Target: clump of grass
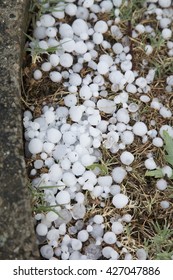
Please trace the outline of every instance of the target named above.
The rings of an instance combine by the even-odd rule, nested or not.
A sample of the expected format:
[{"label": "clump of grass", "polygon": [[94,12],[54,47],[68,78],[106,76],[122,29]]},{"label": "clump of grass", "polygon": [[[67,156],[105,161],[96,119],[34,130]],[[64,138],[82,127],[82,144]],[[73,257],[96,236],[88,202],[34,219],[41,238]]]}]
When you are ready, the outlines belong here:
[{"label": "clump of grass", "polygon": [[173,237],[173,229],[170,228],[170,225],[165,223],[165,224],[161,226],[158,222],[154,222],[156,223],[152,223],[153,229],[153,235],[149,240],[145,240],[144,244],[147,251],[151,253],[149,254],[153,256],[151,257],[156,260],[168,260],[172,259],[173,255],[173,241],[172,243]]}]

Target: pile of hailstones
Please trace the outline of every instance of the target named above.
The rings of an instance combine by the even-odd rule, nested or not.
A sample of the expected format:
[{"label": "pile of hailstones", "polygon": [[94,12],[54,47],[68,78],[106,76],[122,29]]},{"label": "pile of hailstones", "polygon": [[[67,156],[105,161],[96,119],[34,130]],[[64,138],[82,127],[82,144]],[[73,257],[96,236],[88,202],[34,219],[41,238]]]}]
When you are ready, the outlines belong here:
[{"label": "pile of hailstones", "polygon": [[[144,143],[150,139],[155,147],[163,147],[163,130],[167,130],[173,137],[173,128],[168,125],[162,126],[159,132],[154,129],[156,120],[152,120],[153,129],[149,130],[144,122],[140,121],[138,112],[139,106],[135,103],[129,103],[129,94],[139,96],[140,102],[149,103],[151,107],[159,111],[163,118],[170,118],[173,113],[157,99],[150,100],[147,94],[154,79],[156,69],[151,69],[145,79],[132,70],[132,64],[128,38],[124,36],[118,26],[120,21],[119,10],[123,0],[104,1],[82,0],[77,1],[65,0],[66,4],[58,3],[52,13],[43,15],[37,23],[34,32],[34,36],[41,49],[58,46],[56,53],[48,55],[48,60],[42,63],[41,70],[37,69],[34,73],[34,78],[39,81],[42,77],[42,72],[48,72],[50,79],[56,83],[61,83],[68,89],[69,93],[64,99],[64,106],[51,107],[44,104],[41,116],[33,120],[33,114],[29,111],[24,112],[24,121],[26,145],[26,153],[35,160],[30,175],[34,176],[33,185],[37,188],[44,186],[44,199],[47,205],[55,209],[45,214],[36,214],[35,218],[37,222],[36,231],[39,241],[42,245],[40,251],[42,256],[47,259],[112,259],[118,259],[119,255],[113,245],[118,247],[125,259],[132,259],[132,255],[128,251],[121,243],[121,235],[124,230],[124,226],[131,221],[131,215],[127,214],[110,218],[110,230],[105,230],[104,216],[97,214],[84,223],[85,214],[88,210],[86,195],[87,192],[93,200],[97,198],[100,202],[100,207],[104,208],[108,197],[112,202],[112,206],[118,209],[124,208],[129,202],[129,198],[121,192],[120,184],[132,169],[131,165],[134,160],[134,155],[127,151],[137,136]],[[169,40],[172,34],[170,29],[172,10],[170,9],[171,1],[159,1],[149,4],[145,15],[154,14],[162,29],[162,36],[167,42],[169,57],[173,51],[173,43]],[[122,150],[120,157],[121,165],[114,168],[111,175],[101,176],[99,168],[88,171],[88,167],[100,161],[102,155],[99,148],[102,144],[114,154]],[[149,25],[145,26],[140,24],[133,31],[133,38],[145,32],[155,36],[154,31]],[[98,20],[97,13],[110,12],[114,7],[115,13],[115,20]],[[157,168],[153,155],[149,154],[144,163],[146,168],[150,170]],[[147,259],[147,253],[142,249],[138,249],[136,253],[138,259]],[[157,189],[164,190],[167,186],[167,182],[161,178],[157,183]],[[72,25],[61,22],[65,14],[74,18]],[[167,80],[166,90],[171,92],[173,84],[173,77],[169,76]],[[80,72],[84,65],[90,69],[90,73],[82,79]],[[103,37],[108,31],[115,40],[113,45]],[[109,100],[107,85],[111,86],[111,91],[115,93],[114,100]],[[163,173],[172,176],[172,170],[167,166],[163,166]],[[147,45],[145,49],[147,55],[152,54],[152,46]],[[169,207],[169,202],[163,201],[160,205],[164,208]],[[39,172],[43,167],[47,167],[48,173]],[[102,119],[101,114],[107,115],[106,121]],[[129,124],[131,119],[135,122],[133,126]],[[34,49],[34,41],[29,44]],[[79,103],[78,97],[83,101]],[[50,4],[44,4],[47,8]],[[143,67],[147,64],[145,60]]]}]

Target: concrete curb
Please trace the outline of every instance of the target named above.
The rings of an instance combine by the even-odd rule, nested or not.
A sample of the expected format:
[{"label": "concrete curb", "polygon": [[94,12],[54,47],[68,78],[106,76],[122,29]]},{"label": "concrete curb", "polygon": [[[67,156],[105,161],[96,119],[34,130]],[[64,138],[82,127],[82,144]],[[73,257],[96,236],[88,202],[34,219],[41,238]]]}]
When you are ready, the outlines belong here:
[{"label": "concrete curb", "polygon": [[34,231],[34,227],[31,212],[30,199],[27,187],[27,179],[25,167],[23,147],[23,141],[21,105],[21,86],[20,82],[21,76],[21,64],[24,36],[23,32],[27,27],[27,15],[29,0],[9,0],[7,1],[0,1],[0,12],[1,16],[0,23],[0,59],[1,63],[0,70],[0,78],[1,82],[0,93],[0,259],[34,259],[39,258]]}]

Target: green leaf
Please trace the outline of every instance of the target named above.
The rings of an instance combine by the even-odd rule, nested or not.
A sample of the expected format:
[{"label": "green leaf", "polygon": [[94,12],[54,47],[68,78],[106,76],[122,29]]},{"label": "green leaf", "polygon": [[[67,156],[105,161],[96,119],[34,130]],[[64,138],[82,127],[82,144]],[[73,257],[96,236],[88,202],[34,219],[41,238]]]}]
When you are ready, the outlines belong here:
[{"label": "green leaf", "polygon": [[163,173],[161,169],[155,169],[157,170],[147,171],[145,174],[145,176],[153,177],[158,178],[163,178],[164,174],[163,176]]},{"label": "green leaf", "polygon": [[165,155],[165,158],[168,163],[173,166],[173,156],[171,155]]},{"label": "green leaf", "polygon": [[164,147],[169,156],[172,156],[173,159],[173,140],[171,136],[169,135],[167,131],[163,131],[163,138],[165,142],[165,146]]},{"label": "green leaf", "polygon": [[99,168],[101,171],[101,175],[107,175],[108,174],[108,170],[107,166],[103,165],[104,164],[95,163],[91,165],[86,167],[86,168],[90,170],[94,170],[95,168]]}]

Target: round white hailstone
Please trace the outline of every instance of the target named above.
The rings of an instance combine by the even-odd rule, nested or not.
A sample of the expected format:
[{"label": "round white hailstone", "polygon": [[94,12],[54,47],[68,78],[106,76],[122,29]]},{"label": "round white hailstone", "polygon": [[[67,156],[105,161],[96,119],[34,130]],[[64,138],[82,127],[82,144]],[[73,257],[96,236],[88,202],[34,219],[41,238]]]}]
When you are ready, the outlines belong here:
[{"label": "round white hailstone", "polygon": [[128,84],[126,87],[126,91],[130,93],[134,93],[133,94],[137,92],[137,90],[136,86],[132,84]]},{"label": "round white hailstone", "polygon": [[93,164],[96,159],[96,157],[88,154],[86,154],[82,156],[81,159],[81,163],[85,166],[89,166]]},{"label": "round white hailstone", "polygon": [[86,22],[82,19],[77,19],[73,22],[72,26],[73,32],[78,36],[80,36],[81,33],[88,33],[88,26]]},{"label": "round white hailstone", "polygon": [[109,233],[109,231],[105,233],[103,237],[103,241],[108,244],[115,244],[115,243],[117,239],[115,233],[110,231]]},{"label": "round white hailstone", "polygon": [[66,131],[63,135],[63,142],[64,140],[65,144],[72,145],[76,142],[76,134],[74,132],[70,131]]},{"label": "round white hailstone", "polygon": [[159,5],[163,8],[167,8],[171,6],[171,0],[158,0]]},{"label": "round white hailstone", "polygon": [[29,143],[28,148],[31,154],[37,154],[42,152],[43,147],[43,143],[40,139],[36,138],[33,138]]},{"label": "round white hailstone", "polygon": [[50,154],[54,148],[55,145],[54,144],[49,142],[45,142],[43,145],[43,150],[48,154]]},{"label": "round white hailstone", "polygon": [[77,251],[81,249],[82,247],[82,242],[80,240],[73,238],[71,241],[71,245],[73,250]]},{"label": "round white hailstone", "polygon": [[148,158],[150,159],[145,160],[144,165],[145,163],[145,167],[149,170],[152,170],[156,169],[157,166],[153,158]]},{"label": "round white hailstone", "polygon": [[109,65],[105,62],[104,61],[100,61],[97,65],[97,70],[99,73],[100,74],[104,75],[108,73],[109,69]]},{"label": "round white hailstone", "polygon": [[112,48],[115,54],[119,54],[122,53],[123,49],[124,49],[123,45],[119,43],[115,43]]},{"label": "round white hailstone", "polygon": [[65,158],[66,159],[61,160],[61,164],[60,162],[61,167],[65,170],[69,170],[71,166],[71,164],[70,160],[69,160]]},{"label": "round white hailstone", "polygon": [[159,22],[160,27],[163,29],[168,27],[171,23],[171,19],[167,18],[161,18]]},{"label": "round white hailstone", "polygon": [[54,144],[59,142],[61,138],[62,134],[61,133],[58,129],[52,128],[51,128],[47,130],[47,137],[48,141],[50,141],[51,143],[55,143]]},{"label": "round white hailstone", "polygon": [[71,120],[75,122],[79,122],[81,119],[83,112],[80,106],[74,106],[70,108],[69,113]]},{"label": "round white hailstone", "polygon": [[49,60],[52,66],[55,67],[58,65],[60,60],[58,55],[54,54],[52,54],[49,56]]},{"label": "round white hailstone", "polygon": [[157,147],[162,147],[163,146],[163,142],[162,138],[158,137],[155,137],[152,141],[153,145]]},{"label": "round white hailstone", "polygon": [[136,122],[134,126],[133,127],[133,133],[138,136],[144,136],[147,132],[148,131],[147,127],[144,122]]},{"label": "round white hailstone", "polygon": [[112,71],[109,75],[109,81],[110,79],[111,83],[116,84],[120,84],[121,80],[125,77],[124,76],[120,71],[116,70],[114,71]]},{"label": "round white hailstone", "polygon": [[103,248],[102,251],[102,255],[106,258],[108,259],[112,257],[111,256],[112,251],[113,251],[115,250],[111,247],[107,246]]},{"label": "round white hailstone", "polygon": [[47,27],[53,26],[55,23],[55,18],[48,14],[41,16],[40,21],[42,26]]},{"label": "round white hailstone", "polygon": [[165,118],[169,118],[173,115],[172,114],[171,110],[170,110],[164,106],[160,108],[162,109],[159,110],[160,115],[161,115]]},{"label": "round white hailstone", "polygon": [[121,189],[119,185],[112,185],[110,188],[110,192],[113,196],[119,193],[120,193]]},{"label": "round white hailstone", "polygon": [[95,215],[93,219],[93,222],[97,224],[102,224],[104,221],[104,219],[102,215]]},{"label": "round white hailstone", "polygon": [[41,160],[38,160],[34,161],[34,168],[37,169],[41,169],[43,166],[43,161]]},{"label": "round white hailstone", "polygon": [[123,214],[122,221],[129,223],[130,221],[131,223],[132,217],[130,214],[125,214],[124,216]]},{"label": "round white hailstone", "polygon": [[107,63],[109,67],[111,67],[113,63],[113,60],[111,56],[106,54],[102,55],[101,55],[99,59],[101,61],[103,61]]},{"label": "round white hailstone", "polygon": [[60,41],[60,42],[64,51],[69,52],[73,52],[75,49],[76,44],[75,41],[70,38],[66,38],[68,37],[64,38]]},{"label": "round white hailstone", "polygon": [[92,94],[92,92],[89,86],[85,85],[83,86],[82,86],[79,92],[80,97],[84,100],[87,100],[91,98]]},{"label": "round white hailstone", "polygon": [[108,187],[109,188],[111,186],[112,182],[112,177],[110,176],[102,176],[98,177],[98,184],[103,187]]},{"label": "round white hailstone", "polygon": [[145,53],[148,55],[152,54],[153,50],[153,47],[150,45],[146,45],[145,48]]},{"label": "round white hailstone", "polygon": [[163,179],[159,179],[156,184],[157,189],[159,189],[161,191],[165,190],[167,187],[167,181]]},{"label": "round white hailstone", "polygon": [[124,131],[121,135],[121,139],[123,143],[128,145],[132,144],[134,140],[134,136],[133,132],[129,131]]},{"label": "round white hailstone", "polygon": [[40,27],[36,27],[34,31],[34,37],[39,40],[41,40],[45,38],[46,36],[46,28],[42,26],[38,26]]},{"label": "round white hailstone", "polygon": [[121,162],[126,165],[130,165],[134,160],[134,158],[133,154],[127,151],[125,151],[121,154],[120,158]]},{"label": "round white hailstone", "polygon": [[131,84],[132,83],[133,83],[135,79],[134,72],[130,70],[127,70],[124,75],[125,78],[127,83]]},{"label": "round white hailstone", "polygon": [[46,214],[46,219],[51,222],[54,222],[57,218],[58,220],[58,214],[54,213],[56,212],[50,211]]},{"label": "round white hailstone", "polygon": [[59,32],[62,38],[67,38],[65,37],[72,38],[73,38],[73,33],[74,35],[72,27],[68,24],[64,23],[60,26],[59,31]]},{"label": "round white hailstone", "polygon": [[89,8],[94,4],[94,0],[84,0],[83,7],[88,8]]},{"label": "round white hailstone", "polygon": [[117,183],[121,183],[123,181],[127,174],[126,170],[122,167],[115,167],[112,172],[112,176],[114,181]]},{"label": "round white hailstone", "polygon": [[59,206],[60,205],[69,204],[70,202],[70,195],[68,191],[65,191],[63,190],[59,192],[58,193],[56,196],[56,200]]},{"label": "round white hailstone", "polygon": [[147,258],[147,252],[143,249],[138,249],[136,253],[138,260],[146,260]]},{"label": "round white hailstone", "polygon": [[39,236],[43,236],[47,235],[48,229],[46,225],[42,223],[38,224],[36,228],[36,232]]},{"label": "round white hailstone", "polygon": [[64,101],[65,106],[70,107],[75,106],[77,102],[77,98],[76,95],[72,94],[67,94],[69,95],[65,96]]},{"label": "round white hailstone", "polygon": [[123,226],[120,222],[116,221],[118,222],[114,222],[112,225],[112,227],[111,227],[113,232],[117,235],[117,234],[121,234],[124,230]]},{"label": "round white hailstone", "polygon": [[82,242],[84,242],[88,240],[89,236],[89,235],[87,230],[82,230],[80,231],[79,231],[77,235],[77,239],[81,241]]},{"label": "round white hailstone", "polygon": [[165,175],[168,176],[170,178],[171,177],[173,172],[171,167],[167,165],[163,167],[162,170],[164,177]]},{"label": "round white hailstone", "polygon": [[139,85],[139,88],[144,89],[147,85],[147,80],[145,78],[141,77],[140,77],[138,78],[137,78],[135,82],[138,87]]},{"label": "round white hailstone", "polygon": [[53,38],[56,37],[57,32],[57,28],[55,27],[48,27],[46,30],[45,34],[46,32],[46,34],[49,38]]},{"label": "round white hailstone", "polygon": [[145,26],[141,24],[137,24],[139,25],[136,25],[135,30],[139,32],[141,34],[145,32]]},{"label": "round white hailstone", "polygon": [[102,20],[98,21],[97,21],[94,27],[94,29],[96,32],[103,33],[107,32],[108,28],[108,26],[106,22]]},{"label": "round white hailstone", "polygon": [[80,75],[76,73],[72,73],[69,78],[69,83],[74,86],[77,86],[81,85],[82,81],[82,79]]},{"label": "round white hailstone", "polygon": [[84,203],[85,197],[83,193],[79,192],[78,192],[75,197],[75,200],[78,201],[76,202],[80,204]]},{"label": "round white hailstone", "polygon": [[117,194],[113,197],[112,202],[112,203],[117,209],[121,209],[123,208],[128,204],[128,200],[129,200],[127,196],[123,194]]},{"label": "round white hailstone", "polygon": [[130,112],[134,113],[138,111],[139,107],[138,104],[134,103],[130,103],[128,107],[129,112]]},{"label": "round white hailstone", "polygon": [[78,41],[77,43],[76,41],[75,48],[76,49],[74,49],[77,54],[85,54],[87,51],[87,45],[82,41]]},{"label": "round white hailstone", "polygon": [[74,186],[77,182],[77,180],[73,173],[69,172],[65,172],[63,175],[63,180],[64,184],[68,187],[70,187]]},{"label": "round white hailstone", "polygon": [[69,15],[70,16],[75,16],[77,11],[77,6],[75,4],[69,3],[70,4],[66,5],[65,9],[65,13]]},{"label": "round white hailstone", "polygon": [[169,208],[170,204],[169,202],[164,200],[165,201],[161,201],[160,206],[164,209],[165,209]]},{"label": "round white hailstone", "polygon": [[57,82],[60,82],[62,80],[62,76],[61,73],[60,73],[56,71],[51,71],[53,72],[50,72],[49,76],[51,80],[51,81],[59,83]]},{"label": "round white hailstone", "polygon": [[102,33],[95,32],[93,35],[93,42],[97,45],[101,44],[103,41],[103,37]]},{"label": "round white hailstone", "polygon": [[34,71],[33,76],[35,80],[40,80],[42,77],[42,72],[38,69]]},{"label": "round white hailstone", "polygon": [[100,101],[99,99],[97,103],[97,107],[100,111],[104,111],[102,112],[109,114],[113,114],[115,112],[116,108],[116,106],[114,102],[110,100],[104,99],[100,99]]},{"label": "round white hailstone", "polygon": [[92,191],[92,193],[91,193],[94,198],[96,198],[100,196],[103,192],[104,188],[103,190],[103,187],[99,186],[95,186]]},{"label": "round white hailstone", "polygon": [[51,70],[52,66],[50,62],[44,62],[41,66],[42,71],[47,72],[49,72]]},{"label": "round white hailstone", "polygon": [[89,54],[88,52],[84,54],[83,57],[86,62],[92,61],[91,60],[92,58],[90,52]]},{"label": "round white hailstone", "polygon": [[47,239],[50,241],[58,240],[59,238],[59,230],[54,228],[53,228],[49,230],[47,235]]},{"label": "round white hailstone", "polygon": [[47,124],[53,123],[55,120],[55,113],[49,110],[45,112],[44,115],[45,119]]},{"label": "round white hailstone", "polygon": [[118,122],[122,122],[126,124],[128,124],[130,120],[129,114],[127,110],[128,109],[122,108],[118,110],[116,114],[117,120]]},{"label": "round white hailstone", "polygon": [[86,213],[86,209],[84,205],[79,203],[77,203],[72,207],[71,211],[72,215],[75,220],[82,219],[83,219]]},{"label": "round white hailstone", "polygon": [[40,252],[43,258],[47,259],[51,259],[53,257],[54,253],[53,248],[49,245],[43,245],[40,250]]},{"label": "round white hailstone", "polygon": [[61,179],[62,175],[62,170],[59,165],[60,164],[54,164],[50,167],[49,172],[49,177],[50,177],[52,181],[56,182]]},{"label": "round white hailstone", "polygon": [[148,103],[150,101],[150,97],[146,95],[141,95],[140,98],[141,101],[145,103]]},{"label": "round white hailstone", "polygon": [[74,163],[72,167],[72,171],[74,175],[79,176],[81,176],[85,171],[85,167],[78,161]]},{"label": "round white hailstone", "polygon": [[121,70],[124,72],[128,71],[132,69],[132,62],[128,60],[126,60],[122,62],[121,65]]},{"label": "round white hailstone", "polygon": [[114,6],[119,8],[122,4],[122,0],[113,0],[113,2]]},{"label": "round white hailstone", "polygon": [[161,31],[163,32],[161,33],[163,38],[166,40],[168,40],[172,37],[172,33],[171,29],[165,28]]},{"label": "round white hailstone", "polygon": [[65,53],[61,55],[60,58],[60,65],[66,68],[68,68],[72,66],[73,62],[73,58],[70,54],[66,53]]}]

